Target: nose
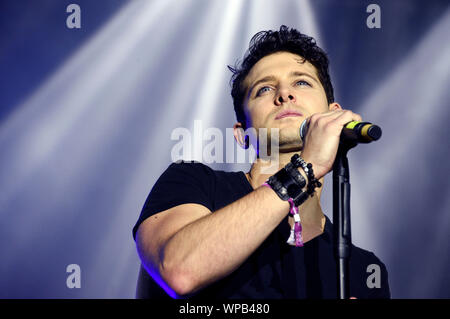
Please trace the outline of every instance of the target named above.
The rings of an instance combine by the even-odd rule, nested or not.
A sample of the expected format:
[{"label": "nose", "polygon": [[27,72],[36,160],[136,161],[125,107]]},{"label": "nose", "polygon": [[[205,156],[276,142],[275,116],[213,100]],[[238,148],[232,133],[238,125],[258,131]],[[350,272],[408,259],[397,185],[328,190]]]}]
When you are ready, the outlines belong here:
[{"label": "nose", "polygon": [[281,106],[284,103],[291,101],[291,102],[295,102],[295,96],[287,89],[280,89],[276,97],[275,98],[275,103],[277,106]]}]

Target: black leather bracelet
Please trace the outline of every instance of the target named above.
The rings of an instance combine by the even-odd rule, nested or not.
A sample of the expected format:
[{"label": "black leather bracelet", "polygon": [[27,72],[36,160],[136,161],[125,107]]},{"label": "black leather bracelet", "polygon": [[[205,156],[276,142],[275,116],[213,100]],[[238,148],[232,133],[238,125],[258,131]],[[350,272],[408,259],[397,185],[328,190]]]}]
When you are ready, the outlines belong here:
[{"label": "black leather bracelet", "polygon": [[301,194],[303,193],[307,194],[303,190],[306,184],[306,180],[304,178],[300,173],[292,164],[293,163],[288,163],[286,166],[269,178],[267,182],[271,187],[277,194],[281,199],[286,201],[291,198],[295,201],[296,197],[298,199],[302,198]]},{"label": "black leather bracelet", "polygon": [[269,178],[266,183],[270,185],[271,187],[275,192],[282,200],[286,201],[290,198],[287,191],[287,187],[286,189],[279,180],[274,175],[270,177]]},{"label": "black leather bracelet", "polygon": [[300,174],[297,168],[290,162],[285,166],[286,171],[287,171],[290,175],[296,182],[298,186],[302,189],[306,186],[306,181],[304,177]]},{"label": "black leather bracelet", "polygon": [[309,195],[307,191],[304,191],[300,193],[294,198],[293,199],[295,206],[299,206],[305,202],[309,196]]},{"label": "black leather bracelet", "polygon": [[[297,207],[303,203],[310,196],[312,197],[316,187],[321,187],[322,185],[315,177],[311,163],[306,163],[298,154],[294,154],[291,158],[291,161],[283,168],[269,178],[267,182],[282,200],[288,201],[286,200],[292,199],[294,203]],[[308,183],[298,170],[299,166],[303,169],[308,179]],[[303,190],[306,184],[306,189],[304,192]]]}]

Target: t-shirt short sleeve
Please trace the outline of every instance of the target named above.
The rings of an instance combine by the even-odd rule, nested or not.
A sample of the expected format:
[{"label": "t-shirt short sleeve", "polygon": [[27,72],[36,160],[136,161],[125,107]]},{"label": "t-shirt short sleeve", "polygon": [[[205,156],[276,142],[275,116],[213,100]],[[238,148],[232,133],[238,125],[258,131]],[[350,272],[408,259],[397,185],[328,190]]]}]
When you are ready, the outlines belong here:
[{"label": "t-shirt short sleeve", "polygon": [[188,162],[180,161],[171,164],[155,183],[146,200],[138,220],[133,229],[133,238],[135,239],[136,233],[139,226],[145,219],[155,214],[182,204],[193,203],[203,205],[213,212],[213,194],[215,190],[214,183],[214,173],[210,168],[203,164],[196,162]]}]

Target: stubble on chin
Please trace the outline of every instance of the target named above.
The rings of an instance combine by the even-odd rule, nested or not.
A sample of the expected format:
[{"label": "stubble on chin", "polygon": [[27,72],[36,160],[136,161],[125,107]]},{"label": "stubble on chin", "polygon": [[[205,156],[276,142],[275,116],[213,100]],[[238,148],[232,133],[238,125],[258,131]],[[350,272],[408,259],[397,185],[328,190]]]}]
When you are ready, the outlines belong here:
[{"label": "stubble on chin", "polygon": [[[260,136],[258,145],[260,149],[260,155],[266,154],[270,156],[275,156],[272,151],[272,146],[277,148],[273,150],[277,153],[283,153],[296,152],[301,151],[303,147],[303,143],[296,128],[285,128],[281,129],[275,128],[265,130],[266,134],[267,132],[266,138],[261,138],[261,129],[258,133],[259,138]],[[262,152],[261,151],[262,149],[267,150]]]}]

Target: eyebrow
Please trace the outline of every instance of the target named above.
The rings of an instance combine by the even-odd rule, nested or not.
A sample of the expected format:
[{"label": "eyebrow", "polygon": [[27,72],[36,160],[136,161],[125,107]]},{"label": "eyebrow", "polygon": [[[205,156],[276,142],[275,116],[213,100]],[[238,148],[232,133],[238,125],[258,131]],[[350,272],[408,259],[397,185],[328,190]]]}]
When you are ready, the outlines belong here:
[{"label": "eyebrow", "polygon": [[[258,80],[250,87],[248,95],[249,94],[250,94],[256,86],[262,83],[274,81],[276,81],[276,77],[273,75],[269,75],[265,77]],[[312,76],[308,73],[297,71],[293,71],[289,73],[289,77],[304,76],[308,77],[315,81],[318,85],[318,83],[317,79]]]}]

